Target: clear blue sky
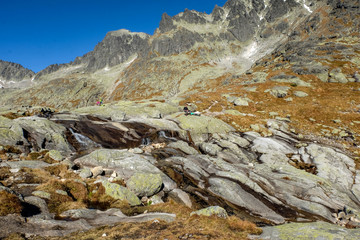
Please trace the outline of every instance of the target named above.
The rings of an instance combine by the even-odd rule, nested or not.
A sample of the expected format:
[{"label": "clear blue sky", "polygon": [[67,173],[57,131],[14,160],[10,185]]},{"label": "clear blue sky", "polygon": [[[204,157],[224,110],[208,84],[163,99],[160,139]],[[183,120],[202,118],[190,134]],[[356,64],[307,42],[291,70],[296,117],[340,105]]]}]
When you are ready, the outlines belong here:
[{"label": "clear blue sky", "polygon": [[152,35],[158,26],[164,12],[172,16],[182,12],[187,8],[201,12],[211,13],[215,5],[223,6],[227,0],[0,0],[0,60],[18,63],[25,67],[37,72],[52,64],[59,63],[66,63],[74,60],[76,56],[81,56],[92,50],[98,42],[102,41],[107,32],[124,28],[134,32],[144,32]]}]

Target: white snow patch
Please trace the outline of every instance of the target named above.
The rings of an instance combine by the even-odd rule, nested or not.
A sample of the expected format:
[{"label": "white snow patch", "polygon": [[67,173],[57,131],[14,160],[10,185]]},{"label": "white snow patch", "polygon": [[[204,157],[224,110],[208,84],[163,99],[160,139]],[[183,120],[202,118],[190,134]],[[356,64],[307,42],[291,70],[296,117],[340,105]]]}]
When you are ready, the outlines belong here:
[{"label": "white snow patch", "polygon": [[305,4],[305,0],[303,5],[306,10],[311,13],[314,12]]},{"label": "white snow patch", "polygon": [[247,47],[242,54],[243,57],[246,58],[250,58],[256,54],[258,49],[257,42],[255,41]]},{"label": "white snow patch", "polygon": [[104,71],[109,71],[110,69],[107,65],[104,69]]},{"label": "white snow patch", "polygon": [[32,83],[35,79],[35,76],[33,76],[31,80]]}]

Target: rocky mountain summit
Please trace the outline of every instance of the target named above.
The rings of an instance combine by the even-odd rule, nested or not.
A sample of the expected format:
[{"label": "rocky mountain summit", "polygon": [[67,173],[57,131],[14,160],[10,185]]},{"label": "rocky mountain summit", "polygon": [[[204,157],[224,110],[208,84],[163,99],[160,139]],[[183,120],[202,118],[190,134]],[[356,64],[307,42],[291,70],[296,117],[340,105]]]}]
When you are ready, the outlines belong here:
[{"label": "rocky mountain summit", "polygon": [[[0,60],[0,88],[14,87],[18,86],[25,85],[24,81],[28,80],[30,80],[35,76],[34,72],[30,70],[25,68],[19,64],[4,61]],[[20,81],[21,81],[23,80],[22,84],[15,84]]]},{"label": "rocky mountain summit", "polygon": [[[23,89],[8,88],[0,89],[0,227],[0,238],[45,239],[238,239],[294,239],[305,234],[310,239],[320,236],[325,238],[358,239],[360,234],[360,43],[360,3],[356,0],[307,1],[303,0],[230,0],[222,7],[216,6],[211,14],[188,10],[173,16],[164,13],[158,28],[153,35],[122,30],[109,32],[93,51],[66,64],[53,65],[36,74],[30,85]],[[198,115],[184,114],[184,106]]]}]

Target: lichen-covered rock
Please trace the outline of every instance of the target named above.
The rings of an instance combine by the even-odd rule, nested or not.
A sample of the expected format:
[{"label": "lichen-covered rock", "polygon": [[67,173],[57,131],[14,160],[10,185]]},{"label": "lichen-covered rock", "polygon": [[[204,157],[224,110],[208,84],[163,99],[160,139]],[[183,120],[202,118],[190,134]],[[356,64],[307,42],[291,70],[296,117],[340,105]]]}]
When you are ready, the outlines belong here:
[{"label": "lichen-covered rock", "polygon": [[222,149],[222,148],[215,144],[210,143],[206,142],[202,142],[204,143],[201,143],[199,147],[201,151],[207,154],[209,154],[213,156],[216,156]]},{"label": "lichen-covered rock", "polygon": [[48,157],[52,159],[53,160],[58,161],[62,161],[64,158],[60,152],[56,150],[51,150],[44,156],[47,157]]},{"label": "lichen-covered rock", "polygon": [[19,124],[14,121],[4,117],[0,116],[0,145],[8,145],[15,146],[17,143],[22,141],[23,143],[27,141],[26,140],[23,136],[23,131]]},{"label": "lichen-covered rock", "polygon": [[172,115],[168,117],[178,122],[181,128],[190,132],[192,140],[196,143],[200,143],[209,138],[209,134],[220,133],[226,133],[234,131],[234,128],[223,121],[222,120],[206,116],[200,116]]},{"label": "lichen-covered rock", "polygon": [[199,153],[193,148],[189,146],[189,144],[183,141],[175,141],[177,142],[173,142],[169,144],[168,143],[168,147],[175,148],[180,150],[189,155],[195,155]]},{"label": "lichen-covered rock", "polygon": [[51,199],[51,194],[47,192],[41,191],[36,191],[32,192],[32,195],[45,199]]},{"label": "lichen-covered rock", "polygon": [[71,152],[71,150],[65,136],[66,128],[63,126],[46,119],[37,117],[23,117],[25,118],[20,118],[13,120],[22,127],[28,136],[31,146],[34,150],[38,151],[42,149],[57,150],[62,153],[67,154]]},{"label": "lichen-covered rock", "polygon": [[214,215],[223,218],[227,218],[228,216],[228,215],[225,209],[221,207],[217,206],[212,206],[207,208],[201,209],[197,211],[192,212],[190,215],[191,216],[197,214],[195,215],[208,216],[212,216]]},{"label": "lichen-covered rock", "polygon": [[118,184],[114,183],[110,183],[110,182],[105,180],[105,181],[102,182],[103,187],[104,186],[106,194],[114,198],[115,199],[123,200],[127,201],[131,206],[141,205],[141,201],[139,199],[133,192],[126,188]]},{"label": "lichen-covered rock", "polygon": [[160,191],[163,184],[163,182],[160,174],[142,173],[137,172],[133,175],[126,183],[128,189],[129,189],[133,192],[138,196],[140,197],[147,196],[151,196],[155,194]]}]

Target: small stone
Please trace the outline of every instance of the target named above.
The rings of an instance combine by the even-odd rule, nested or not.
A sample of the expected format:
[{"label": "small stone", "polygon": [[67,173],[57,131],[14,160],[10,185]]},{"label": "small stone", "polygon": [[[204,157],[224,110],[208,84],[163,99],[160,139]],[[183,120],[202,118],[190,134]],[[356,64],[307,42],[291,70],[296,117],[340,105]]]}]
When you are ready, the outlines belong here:
[{"label": "small stone", "polygon": [[253,131],[259,132],[260,130],[260,126],[257,124],[254,124],[250,125],[250,126]]},{"label": "small stone", "polygon": [[341,211],[342,212],[338,213],[338,219],[344,219],[346,215],[345,212]]},{"label": "small stone", "polygon": [[62,190],[56,190],[55,192],[58,194],[66,196],[68,195],[67,192],[66,192]]},{"label": "small stone", "polygon": [[280,115],[276,112],[269,112],[269,116],[274,117]]},{"label": "small stone", "polygon": [[296,97],[304,97],[308,96],[308,94],[302,91],[295,91],[294,94]]},{"label": "small stone", "polygon": [[292,102],[293,100],[293,98],[292,97],[288,97],[288,98],[283,99],[288,102]]},{"label": "small stone", "polygon": [[92,177],[96,178],[97,176],[102,175],[104,171],[102,167],[103,166],[98,166],[91,169],[92,175]]},{"label": "small stone", "polygon": [[335,123],[341,123],[341,120],[340,119],[331,120]]},{"label": "small stone", "polygon": [[312,122],[316,122],[316,120],[312,118],[310,118],[308,119]]},{"label": "small stone", "polygon": [[332,134],[337,134],[342,130],[337,129],[333,129],[332,132]]},{"label": "small stone", "polygon": [[348,133],[344,131],[341,131],[339,134],[340,137],[347,137],[348,135]]}]

